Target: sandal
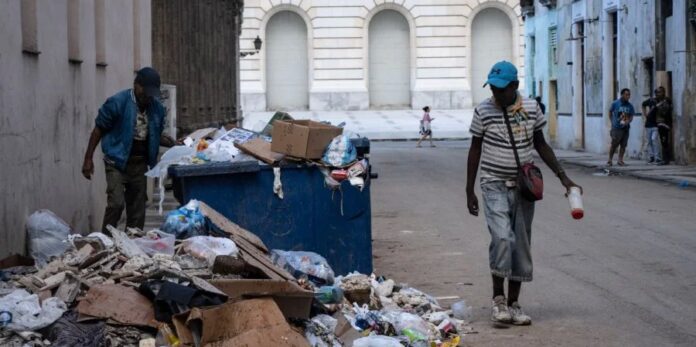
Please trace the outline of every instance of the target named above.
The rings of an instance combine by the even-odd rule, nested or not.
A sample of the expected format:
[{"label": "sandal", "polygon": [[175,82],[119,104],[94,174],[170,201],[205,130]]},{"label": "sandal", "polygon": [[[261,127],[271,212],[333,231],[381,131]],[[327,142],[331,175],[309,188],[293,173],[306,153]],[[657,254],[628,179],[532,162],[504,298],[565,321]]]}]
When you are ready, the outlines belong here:
[{"label": "sandal", "polygon": [[613,165],[612,161],[609,161],[606,163],[607,167],[611,167]]},{"label": "sandal", "polygon": [[626,166],[626,165],[623,161],[619,161],[616,163],[620,166]]}]

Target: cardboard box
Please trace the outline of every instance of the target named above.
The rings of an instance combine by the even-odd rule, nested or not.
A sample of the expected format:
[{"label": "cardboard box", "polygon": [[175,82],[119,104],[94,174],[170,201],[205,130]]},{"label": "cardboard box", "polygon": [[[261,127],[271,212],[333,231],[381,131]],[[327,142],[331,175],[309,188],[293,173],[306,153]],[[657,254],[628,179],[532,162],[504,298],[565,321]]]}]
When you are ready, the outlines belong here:
[{"label": "cardboard box", "polygon": [[286,121],[276,120],[273,125],[271,150],[275,152],[286,154],[293,157],[308,159],[320,159],[323,155],[326,148],[333,138],[342,134],[343,129],[334,126],[308,120],[302,120]]},{"label": "cardboard box", "polygon": [[173,320],[177,335],[183,346],[221,347],[268,346],[309,347],[308,341],[300,334],[292,329],[288,324],[273,300],[266,298],[248,300],[220,305],[208,308],[194,308],[188,312],[175,316]]},{"label": "cardboard box", "polygon": [[217,279],[209,282],[228,296],[231,302],[247,299],[263,297],[272,297],[286,318],[292,318],[309,319],[310,311],[313,298],[313,293],[302,288],[293,282],[283,280],[243,279]]},{"label": "cardboard box", "polygon": [[271,144],[260,138],[256,138],[248,141],[244,143],[235,143],[235,146],[244,152],[251,155],[256,158],[270,165],[274,165],[282,161],[285,156],[284,154],[278,153],[272,151]]}]

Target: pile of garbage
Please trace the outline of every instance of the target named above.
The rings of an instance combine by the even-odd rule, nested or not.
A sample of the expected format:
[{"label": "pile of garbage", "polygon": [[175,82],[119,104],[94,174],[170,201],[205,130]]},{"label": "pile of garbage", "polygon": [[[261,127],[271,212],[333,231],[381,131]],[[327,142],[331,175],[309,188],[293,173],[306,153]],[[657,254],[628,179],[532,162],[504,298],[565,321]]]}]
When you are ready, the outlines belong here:
[{"label": "pile of garbage", "polygon": [[451,310],[443,309],[433,297],[392,279],[357,273],[337,276],[324,258],[313,252],[269,250],[258,237],[240,227],[203,203],[194,201],[172,213],[160,230],[143,231],[136,229],[120,230],[109,226],[108,234],[98,232],[83,236],[73,233],[69,226],[50,211],[42,210],[30,215],[27,225],[29,257],[15,255],[0,261],[0,346],[237,346],[437,346],[444,347],[457,346],[471,329],[468,325],[470,310],[465,304],[455,304]]}]

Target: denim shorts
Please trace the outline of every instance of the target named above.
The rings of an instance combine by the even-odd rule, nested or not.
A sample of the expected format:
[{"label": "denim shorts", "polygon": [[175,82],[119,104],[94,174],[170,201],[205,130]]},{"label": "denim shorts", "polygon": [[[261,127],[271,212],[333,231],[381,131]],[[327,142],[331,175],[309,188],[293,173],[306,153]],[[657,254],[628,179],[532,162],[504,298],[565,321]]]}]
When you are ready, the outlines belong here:
[{"label": "denim shorts", "polygon": [[481,184],[483,200],[485,208],[485,215],[491,237],[491,242],[489,248],[489,261],[492,274],[500,277],[509,278],[510,280],[524,282],[531,281],[533,269],[531,250],[531,228],[534,212],[534,203],[523,198],[516,187],[508,187],[503,180]]}]

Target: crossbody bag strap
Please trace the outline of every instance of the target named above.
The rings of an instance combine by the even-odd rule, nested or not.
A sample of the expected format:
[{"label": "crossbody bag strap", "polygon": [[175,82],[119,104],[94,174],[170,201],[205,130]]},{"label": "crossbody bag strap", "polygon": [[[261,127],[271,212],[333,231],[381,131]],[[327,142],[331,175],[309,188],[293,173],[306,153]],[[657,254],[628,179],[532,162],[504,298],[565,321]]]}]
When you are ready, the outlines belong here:
[{"label": "crossbody bag strap", "polygon": [[518,169],[521,169],[521,164],[518,153],[516,145],[516,141],[514,136],[512,130],[508,114],[506,109],[503,109],[503,116],[509,135],[515,159]]}]

